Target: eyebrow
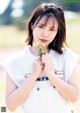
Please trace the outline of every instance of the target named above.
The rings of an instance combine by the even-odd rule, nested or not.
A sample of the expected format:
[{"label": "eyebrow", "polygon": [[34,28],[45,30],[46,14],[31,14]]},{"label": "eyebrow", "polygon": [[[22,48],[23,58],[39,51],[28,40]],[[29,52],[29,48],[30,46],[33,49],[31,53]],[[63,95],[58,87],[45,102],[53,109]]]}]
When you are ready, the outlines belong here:
[{"label": "eyebrow", "polygon": [[38,23],[38,25],[45,25],[42,23]]},{"label": "eyebrow", "polygon": [[[44,23],[38,23],[38,25],[40,25],[44,26]],[[57,30],[57,27],[53,26],[49,28],[56,28]],[[46,26],[46,25],[45,24],[45,26]]]}]

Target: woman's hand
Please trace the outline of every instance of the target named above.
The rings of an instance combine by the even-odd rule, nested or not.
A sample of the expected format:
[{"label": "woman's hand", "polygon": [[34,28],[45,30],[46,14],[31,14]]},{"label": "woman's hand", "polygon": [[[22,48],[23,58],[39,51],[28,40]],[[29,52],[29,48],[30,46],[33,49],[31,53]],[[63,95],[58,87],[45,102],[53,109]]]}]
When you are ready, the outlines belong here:
[{"label": "woman's hand", "polygon": [[32,73],[38,77],[40,76],[41,72],[43,69],[42,60],[40,58],[36,58],[38,59],[34,60],[33,65]]},{"label": "woman's hand", "polygon": [[52,69],[52,60],[48,54],[46,54],[42,56],[42,62],[44,66],[44,72],[48,77],[49,73],[51,73]]}]

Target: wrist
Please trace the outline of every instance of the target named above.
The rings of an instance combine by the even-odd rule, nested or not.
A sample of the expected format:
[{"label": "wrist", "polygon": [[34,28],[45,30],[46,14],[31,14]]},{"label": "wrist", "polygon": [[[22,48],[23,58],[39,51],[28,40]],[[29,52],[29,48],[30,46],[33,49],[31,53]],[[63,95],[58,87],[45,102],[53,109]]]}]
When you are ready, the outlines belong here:
[{"label": "wrist", "polygon": [[53,72],[50,70],[51,71],[47,71],[44,73],[48,76],[52,76]]},{"label": "wrist", "polygon": [[36,77],[34,78],[38,78],[40,74],[39,72],[35,72],[31,74],[34,76]]}]

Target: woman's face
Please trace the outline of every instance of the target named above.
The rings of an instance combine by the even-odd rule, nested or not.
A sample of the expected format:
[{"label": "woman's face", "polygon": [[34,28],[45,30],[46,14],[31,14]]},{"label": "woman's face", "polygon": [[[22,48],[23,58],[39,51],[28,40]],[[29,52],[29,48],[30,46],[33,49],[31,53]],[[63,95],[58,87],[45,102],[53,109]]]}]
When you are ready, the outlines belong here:
[{"label": "woman's face", "polygon": [[57,33],[58,29],[58,23],[56,19],[57,18],[51,17],[49,18],[45,26],[45,17],[46,19],[45,15],[44,18],[43,16],[34,28],[33,31],[33,42],[38,41],[36,40],[40,40],[43,44],[44,42],[44,46],[45,44],[47,48],[48,46],[54,39]]}]

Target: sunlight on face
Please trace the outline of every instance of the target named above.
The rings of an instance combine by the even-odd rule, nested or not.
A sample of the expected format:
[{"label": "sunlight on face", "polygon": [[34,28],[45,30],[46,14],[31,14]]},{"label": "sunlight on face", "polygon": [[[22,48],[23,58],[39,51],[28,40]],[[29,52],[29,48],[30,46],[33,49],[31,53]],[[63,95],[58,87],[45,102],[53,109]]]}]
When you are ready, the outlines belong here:
[{"label": "sunlight on face", "polygon": [[43,44],[48,46],[54,39],[57,33],[58,29],[58,23],[55,17],[51,17],[43,16],[36,25],[35,23],[34,25],[33,34],[33,38],[34,42],[38,40],[39,40],[43,43],[45,43]]}]

